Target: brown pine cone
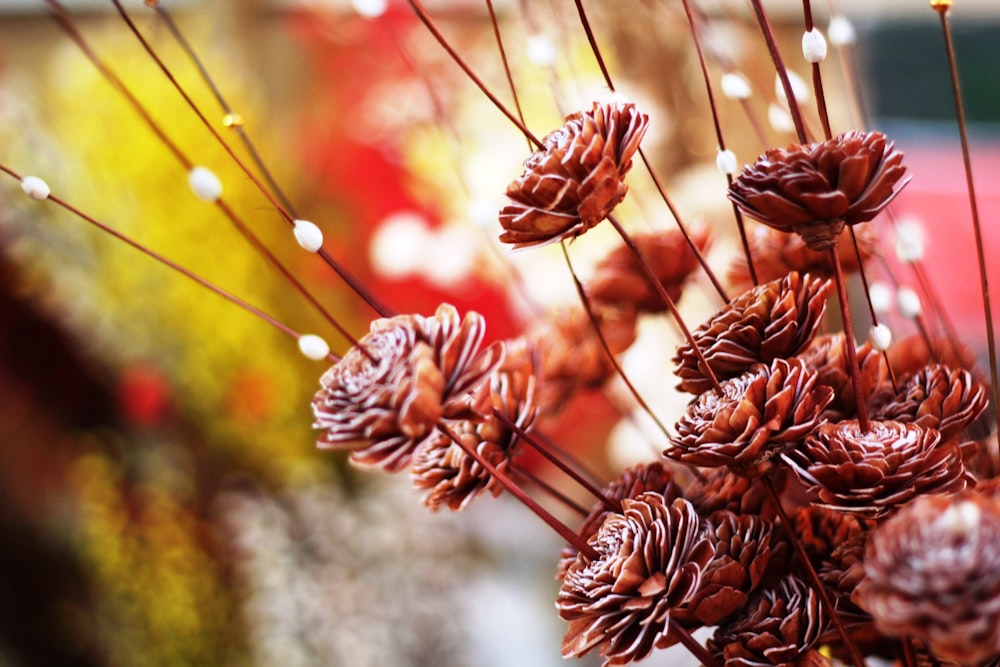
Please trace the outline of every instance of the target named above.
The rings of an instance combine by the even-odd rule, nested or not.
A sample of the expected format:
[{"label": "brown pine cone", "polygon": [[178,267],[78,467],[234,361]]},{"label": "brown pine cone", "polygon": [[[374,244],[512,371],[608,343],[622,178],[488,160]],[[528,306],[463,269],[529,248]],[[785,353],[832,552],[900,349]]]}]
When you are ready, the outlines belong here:
[{"label": "brown pine cone", "polygon": [[937,657],[971,666],[994,658],[1000,651],[1000,559],[997,555],[997,546],[1000,542],[1000,506],[995,499],[969,491],[948,496],[924,496],[915,500],[875,529],[865,551],[864,578],[856,588],[855,601],[872,615],[878,628],[887,635],[912,638],[925,642]]},{"label": "brown pine cone", "polygon": [[[816,337],[807,349],[798,355],[808,366],[817,372],[817,384],[830,387],[834,392],[834,398],[823,417],[832,422],[857,417],[857,407],[844,343],[845,337],[842,331],[834,334],[825,334]],[[892,386],[889,380],[888,367],[882,354],[867,343],[855,348],[863,390],[869,401],[877,401],[878,397],[892,391]]]},{"label": "brown pine cone", "polygon": [[703,574],[713,555],[713,548],[693,507],[682,498],[669,503],[661,494],[648,492],[622,501],[623,513],[610,513],[588,542],[598,553],[598,559],[591,560],[581,553],[567,571],[556,602],[560,617],[570,623],[562,644],[562,657],[581,657],[597,648],[605,659],[603,665],[622,665],[644,658],[655,648],[662,648],[678,642],[668,631],[674,610],[689,601],[699,588]]},{"label": "brown pine cone", "polygon": [[[446,435],[436,431],[419,446],[412,460],[411,477],[414,488],[428,491],[422,501],[435,512],[443,504],[453,511],[463,510],[474,498],[487,491],[496,497],[505,489],[492,475]],[[537,413],[535,398],[538,364],[532,351],[523,343],[509,345],[503,364],[489,376],[491,407],[527,433],[532,429]],[[502,423],[493,413],[478,419],[458,421],[450,429],[468,447],[475,450],[500,471],[506,473],[511,462],[520,452],[521,436]]]},{"label": "brown pine cone", "polygon": [[[625,499],[633,499],[646,492],[655,492],[663,495],[668,503],[682,496],[682,491],[674,482],[672,469],[662,462],[652,462],[634,466],[625,470],[621,476],[602,490],[604,497],[615,504]],[[602,501],[597,501],[577,532],[583,539],[588,540],[597,532],[607,516],[611,512]],[[576,549],[568,546],[563,549],[556,579],[561,581],[578,554]]]},{"label": "brown pine cone", "polygon": [[[615,374],[615,370],[594,330],[591,320],[581,306],[558,311],[554,316],[539,323],[526,334],[526,338],[537,351],[542,361],[541,379],[537,398],[541,415],[552,416],[561,411],[572,397],[582,390],[599,389]],[[620,354],[634,342],[636,335],[636,321],[634,312],[605,309],[598,315],[602,332],[612,353]]]},{"label": "brown pine cone", "polygon": [[983,385],[975,381],[968,371],[932,363],[902,380],[898,393],[873,411],[873,418],[915,423],[927,428],[933,428],[940,431],[944,440],[952,439],[983,413],[988,403],[987,390]]},{"label": "brown pine cone", "polygon": [[828,620],[822,609],[818,598],[809,586],[794,575],[788,575],[774,585],[760,590],[755,594],[741,613],[718,627],[707,648],[729,667],[802,667],[829,663],[813,650],[827,628]]},{"label": "brown pine cone", "polygon": [[[832,286],[830,281],[797,274],[793,272],[778,280],[763,284],[740,295],[692,333],[694,340],[719,381],[738,376],[757,363],[769,364],[773,359],[791,357],[809,345],[826,310],[826,297]],[[688,342],[679,347],[673,359],[676,375],[681,381],[678,388],[689,393],[699,394],[713,387],[711,382],[699,366],[699,360]]]},{"label": "brown pine cone", "polygon": [[[875,627],[872,617],[852,601],[851,596],[864,575],[863,558],[869,530],[859,531],[840,543],[816,569],[830,596],[842,625],[855,646],[865,655],[881,653],[886,653],[887,640]],[[849,654],[844,646],[839,632],[831,627],[821,641],[832,649],[833,653],[849,663]],[[853,518],[848,518],[850,522],[857,525]],[[848,515],[836,513],[843,517]]]},{"label": "brown pine cone", "polygon": [[768,366],[761,364],[740,376],[723,382],[721,395],[713,391],[706,391],[693,402],[676,426],[677,436],[671,439],[672,447],[663,452],[663,456],[693,465],[707,467],[728,466],[735,472],[749,476],[760,474],[771,468],[770,460],[785,447],[802,439],[820,423],[820,414],[832,398],[832,391],[827,387],[816,386],[816,373],[807,369],[801,360],[793,358],[788,360],[776,359]]},{"label": "brown pine cone", "polygon": [[505,231],[499,237],[502,242],[513,244],[517,248],[576,237],[602,221],[625,197],[628,188],[623,181],[648,126],[648,116],[639,112],[632,103],[615,103],[604,105],[595,102],[591,111],[574,113],[566,118],[563,126],[543,138],[543,146],[525,161],[523,174],[508,186],[506,193],[511,202],[500,211],[499,220]]},{"label": "brown pine cone", "polygon": [[351,461],[357,465],[381,467],[389,472],[397,472],[407,465],[419,444],[434,431],[439,419],[475,419],[489,404],[489,386],[484,379],[503,359],[503,346],[497,343],[480,352],[486,321],[478,314],[470,311],[462,321],[454,307],[443,303],[433,317],[406,315],[376,320],[359,343],[375,360],[370,359],[356,346],[321,377],[322,388],[313,399],[314,427],[323,431],[318,443],[318,448],[351,450]]},{"label": "brown pine cone", "polygon": [[822,507],[811,505],[798,509],[791,518],[794,531],[808,555],[811,564],[817,568],[829,557],[838,546],[851,539],[866,532],[866,526],[854,517]]},{"label": "brown pine cone", "polygon": [[684,626],[693,630],[703,626],[707,627],[714,626],[743,608],[752,592],[758,588],[767,570],[770,554],[770,544],[773,527],[771,522],[752,515],[737,515],[730,512],[718,512],[708,524],[707,534],[715,549],[715,555],[703,574],[701,583],[697,591],[673,616]]},{"label": "brown pine cone", "polygon": [[[764,225],[754,225],[748,237],[748,243],[758,283],[766,282],[778,279],[792,271],[824,278],[834,278],[834,269],[829,253],[810,249],[799,235],[786,233]],[[847,274],[859,271],[858,255],[850,234],[841,234],[837,246],[837,251],[843,271]],[[855,227],[855,236],[863,264],[877,251],[878,237],[871,225],[861,224]],[[731,267],[727,276],[731,284],[740,289],[750,289],[753,285],[745,258],[740,256]]]},{"label": "brown pine cone", "polygon": [[823,142],[769,150],[741,172],[730,185],[728,196],[744,214],[780,231],[798,233],[809,247],[816,251],[834,247],[844,226],[870,221],[893,199],[905,183],[899,183],[904,174],[903,155],[879,132],[852,131]]},{"label": "brown pine cone", "polygon": [[869,431],[863,431],[855,419],[832,424],[824,424],[806,439],[803,445],[782,455],[820,506],[870,519],[880,519],[920,494],[953,492],[964,489],[968,480],[960,449],[953,441],[941,443],[940,433],[936,430],[894,421],[871,421]]},{"label": "brown pine cone", "polygon": [[746,477],[735,473],[725,467],[709,469],[702,479],[696,479],[686,490],[685,495],[692,503],[703,518],[710,518],[717,512],[731,512],[737,514],[748,514],[757,515],[772,521],[777,516],[767,493],[759,479]]},{"label": "brown pine cone", "polygon": [[[639,312],[657,313],[668,309],[657,290],[651,284],[640,262],[627,246],[619,246],[606,255],[597,265],[592,279],[587,283],[586,292],[595,304],[634,309]],[[689,274],[699,267],[699,261],[683,233],[675,229],[670,230],[632,234],[632,240],[672,300],[676,302],[680,299],[684,283]],[[704,228],[692,230],[691,239],[700,252],[709,246],[709,232]]]}]

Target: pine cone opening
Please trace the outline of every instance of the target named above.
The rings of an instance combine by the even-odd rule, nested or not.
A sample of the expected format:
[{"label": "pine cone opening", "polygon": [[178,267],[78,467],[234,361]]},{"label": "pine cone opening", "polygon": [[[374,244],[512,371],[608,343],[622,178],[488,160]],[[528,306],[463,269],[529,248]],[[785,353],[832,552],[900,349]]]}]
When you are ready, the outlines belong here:
[{"label": "pine cone opening", "polygon": [[865,551],[864,575],[855,592],[854,600],[872,615],[877,627],[886,635],[911,637],[927,644],[937,657],[967,665],[975,665],[995,657],[1000,651],[1000,558],[996,549],[1000,541],[1000,507],[996,499],[969,491],[949,496],[925,496],[917,499],[875,529]]},{"label": "pine cone opening", "polygon": [[897,194],[907,181],[900,182],[905,173],[903,156],[883,134],[875,132],[852,131],[823,142],[768,150],[735,178],[729,188],[728,195],[744,214],[778,230],[798,233],[812,250],[824,250],[834,246],[843,227],[872,220]]},{"label": "pine cone opening", "polygon": [[623,665],[646,657],[652,650],[677,643],[670,633],[673,611],[690,600],[698,589],[704,572],[713,555],[713,547],[703,531],[699,517],[691,504],[681,498],[669,503],[660,493],[649,492],[622,501],[623,513],[610,513],[588,542],[600,556],[592,561],[581,553],[567,570],[556,604],[560,617],[570,623],[562,644],[562,657],[580,657],[597,648],[605,659],[603,665]]},{"label": "pine cone opening", "polygon": [[869,431],[863,431],[855,419],[822,426],[806,439],[803,445],[782,455],[820,506],[870,519],[878,519],[894,511],[900,506],[921,494],[954,492],[964,489],[968,480],[960,448],[953,442],[942,443],[939,431],[894,421],[869,421]]},{"label": "pine cone opening", "polygon": [[[834,398],[824,416],[831,422],[857,417],[857,404],[854,397],[854,389],[845,346],[845,335],[841,332],[833,334],[825,334],[816,337],[807,349],[798,355],[808,366],[817,371],[817,383],[831,388],[834,393]],[[856,348],[856,356],[864,395],[871,401],[876,401],[887,392],[892,392],[892,386],[883,354],[866,342]]]},{"label": "pine cone opening", "polygon": [[788,360],[776,359],[769,366],[760,364],[741,376],[721,382],[722,394],[707,390],[693,402],[676,426],[677,436],[671,439],[672,447],[662,452],[665,457],[693,465],[706,467],[729,466],[734,472],[749,476],[757,475],[772,469],[771,459],[784,448],[801,440],[820,423],[820,415],[832,398],[832,391],[827,387],[816,386],[816,373],[806,368],[801,360],[794,358]]},{"label": "pine cone opening", "polygon": [[375,362],[355,346],[321,377],[320,388],[312,402],[316,428],[323,431],[317,444],[322,449],[351,450],[351,461],[357,465],[379,467],[389,472],[397,472],[408,464],[420,443],[434,432],[438,419],[468,419],[477,417],[489,399],[489,385],[483,381],[503,358],[503,347],[497,343],[480,351],[486,323],[480,314],[470,312],[461,321],[455,307],[443,303],[432,317],[405,315],[375,320],[359,344],[374,357]]},{"label": "pine cone opening", "polygon": [[[819,326],[826,309],[826,298],[832,286],[831,281],[794,273],[751,289],[737,297],[692,333],[695,342],[718,379],[722,380],[738,376],[757,363],[770,364],[774,359],[794,356],[808,346]],[[676,375],[681,381],[677,388],[692,394],[699,394],[712,388],[712,383],[700,367],[698,358],[690,344],[686,343],[679,347],[673,359]]]},{"label": "pine cone opening", "polygon": [[504,230],[499,239],[518,248],[574,238],[601,222],[624,198],[628,189],[623,180],[648,126],[648,116],[639,112],[633,103],[595,104],[591,110],[568,115],[563,126],[544,137],[543,146],[525,161],[523,174],[508,186],[506,194],[511,202],[500,211],[499,220]]}]

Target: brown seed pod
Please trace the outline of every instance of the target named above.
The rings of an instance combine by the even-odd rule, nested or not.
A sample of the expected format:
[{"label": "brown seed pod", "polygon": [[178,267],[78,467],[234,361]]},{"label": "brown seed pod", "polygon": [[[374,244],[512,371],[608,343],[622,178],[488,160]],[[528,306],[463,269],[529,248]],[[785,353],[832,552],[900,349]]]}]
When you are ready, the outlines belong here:
[{"label": "brown seed pod", "polygon": [[[834,334],[825,334],[816,337],[807,349],[798,355],[808,366],[817,372],[817,384],[828,386],[834,391],[834,399],[824,415],[828,421],[833,422],[856,417],[857,407],[844,342],[845,338],[842,332]],[[856,356],[864,395],[872,402],[884,395],[893,391],[888,372],[888,368],[883,355],[867,342],[856,348]]]},{"label": "brown seed pod", "polygon": [[525,161],[523,174],[508,186],[506,194],[511,202],[500,211],[499,220],[504,230],[499,239],[518,248],[576,237],[601,222],[625,197],[628,188],[623,181],[648,126],[648,116],[639,112],[632,103],[594,104],[591,111],[574,113],[566,118],[563,126],[543,138],[543,146]]},{"label": "brown seed pod", "polygon": [[967,665],[974,665],[995,658],[1000,651],[1000,559],[997,555],[997,546],[1000,542],[1000,506],[995,498],[969,491],[948,496],[929,495],[918,498],[875,529],[866,549],[864,559],[864,577],[858,585],[854,597],[855,601],[872,615],[877,627],[888,636],[914,638],[926,644],[937,657]]},{"label": "brown seed pod", "polygon": [[489,403],[489,385],[484,379],[503,359],[503,346],[497,343],[480,352],[486,322],[479,314],[471,312],[462,320],[453,306],[442,304],[433,317],[406,315],[376,320],[359,343],[374,360],[357,348],[353,348],[320,378],[322,387],[313,398],[314,427],[323,431],[318,442],[319,448],[351,450],[351,461],[359,465],[380,467],[389,472],[397,472],[407,465],[419,444],[434,431],[438,419],[477,419]]},{"label": "brown seed pod", "polygon": [[[809,345],[826,310],[826,298],[832,286],[831,281],[794,273],[751,289],[736,298],[693,332],[693,337],[716,377],[721,380],[738,376],[757,363],[769,364],[773,359],[791,357]],[[712,388],[712,383],[700,366],[698,357],[688,342],[679,347],[673,359],[676,375],[681,381],[677,387],[691,394],[699,394]]]},{"label": "brown seed pod", "polygon": [[806,439],[803,445],[782,455],[820,506],[870,519],[884,517],[918,495],[929,493],[944,493],[962,490],[969,483],[959,447],[953,442],[942,443],[939,431],[894,421],[869,421],[869,430],[863,431],[855,419],[822,426]]},{"label": "brown seed pod", "polygon": [[876,132],[852,131],[822,142],[769,150],[741,172],[730,185],[728,196],[744,214],[778,230],[798,233],[811,249],[824,250],[835,246],[842,227],[870,221],[895,197],[905,183],[900,181],[904,175],[903,156],[883,134]]}]

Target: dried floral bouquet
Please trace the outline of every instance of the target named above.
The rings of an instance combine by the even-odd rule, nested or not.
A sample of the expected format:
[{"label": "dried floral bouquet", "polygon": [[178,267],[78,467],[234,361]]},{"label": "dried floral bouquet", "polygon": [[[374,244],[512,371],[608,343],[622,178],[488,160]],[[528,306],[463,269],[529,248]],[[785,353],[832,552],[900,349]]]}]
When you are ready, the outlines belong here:
[{"label": "dried floral bouquet", "polygon": [[[486,318],[443,303],[433,314],[396,314],[358,282],[325,249],[321,227],[294,214],[263,165],[240,166],[282,215],[302,249],[321,256],[379,316],[360,338],[326,315],[351,348],[336,356],[321,337],[298,332],[53,195],[45,181],[0,164],[31,198],[61,206],[256,314],[296,340],[306,357],[331,362],[312,403],[319,448],[346,451],[357,466],[408,474],[428,508],[460,511],[481,495],[511,493],[554,529],[568,544],[558,559],[556,610],[567,625],[561,651],[566,658],[598,653],[607,665],[629,664],[678,643],[706,666],[862,664],[875,656],[902,665],[987,665],[1000,660],[1000,499],[996,436],[972,436],[997,422],[988,407],[997,365],[991,331],[988,375],[956,340],[926,333],[894,342],[875,302],[848,303],[847,275],[867,277],[891,203],[909,181],[903,148],[878,131],[833,133],[822,89],[827,43],[804,0],[803,56],[812,69],[819,132],[810,128],[761,0],[750,0],[750,15],[769,51],[794,141],[782,148],[761,145],[762,155],[741,170],[725,142],[714,99],[716,86],[700,38],[714,19],[687,0],[667,10],[687,18],[712,110],[721,169],[742,252],[732,271],[743,292],[730,295],[705,258],[709,233],[683,224],[659,180],[656,185],[678,224],[666,230],[629,230],[614,214],[629,192],[625,179],[637,161],[654,174],[641,143],[657,114],[615,94],[566,116],[564,124],[541,137],[477,75],[417,0],[408,4],[433,37],[529,143],[530,152],[498,215],[501,242],[517,249],[561,243],[580,303],[558,315],[542,314],[519,337],[484,345]],[[610,482],[596,479],[543,429],[580,393],[606,386],[614,377],[624,382],[670,442],[658,460],[634,465]],[[668,317],[681,332],[669,382],[691,398],[672,428],[662,423],[627,379],[617,358],[633,345],[642,318]],[[197,196],[217,205],[301,294],[310,293],[225,205],[219,180],[177,150]],[[573,240],[599,225],[612,226],[620,238],[585,280],[577,277],[568,254]],[[703,323],[690,328],[676,306],[691,275],[707,275],[723,306]],[[590,512],[519,466],[519,456],[532,448],[595,502]],[[53,16],[118,91],[143,114],[141,103],[89,47],[66,9],[48,0]],[[728,99],[746,100],[751,89],[732,64],[712,62],[725,70],[721,90]],[[582,1],[576,13],[611,94],[615,87]],[[871,312],[867,341],[858,345],[851,308]],[[951,60],[948,0],[933,0]],[[899,306],[920,323],[926,317],[911,291]],[[849,46],[850,24],[838,15],[835,22],[838,47]],[[490,0],[485,3],[504,56],[500,27]],[[147,2],[173,29],[165,3]],[[112,0],[130,30],[143,37],[127,12]],[[702,628],[715,628],[704,646],[691,635]],[[831,307],[841,314],[842,331],[824,317]],[[379,3],[357,3],[378,20]],[[958,126],[968,151],[959,95]],[[239,118],[228,109],[226,124],[240,126]]]}]

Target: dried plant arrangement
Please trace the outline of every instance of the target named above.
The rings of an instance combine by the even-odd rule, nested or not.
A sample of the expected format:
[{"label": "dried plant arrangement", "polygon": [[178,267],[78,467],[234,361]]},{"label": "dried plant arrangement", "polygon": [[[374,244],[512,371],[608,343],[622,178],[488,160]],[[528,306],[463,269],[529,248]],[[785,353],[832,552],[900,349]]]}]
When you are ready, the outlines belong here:
[{"label": "dried plant arrangement", "polygon": [[[951,0],[931,0],[928,12],[937,15],[953,89],[927,94],[953,95],[971,206],[954,218],[974,229],[981,285],[947,287],[983,293],[984,309],[984,360],[975,359],[947,326],[947,308],[926,283],[913,290],[899,267],[921,268],[922,251],[908,242],[893,210],[917,181],[907,168],[907,140],[866,128],[862,115],[845,124],[829,108],[824,84],[850,78],[855,34],[848,18],[831,9],[825,37],[807,0],[794,13],[810,87],[794,74],[765,2],[554,2],[555,13],[532,2],[464,3],[492,32],[490,72],[421,1],[354,3],[369,22],[405,13],[435,53],[434,67],[455,69],[523,149],[522,166],[491,186],[505,201],[491,211],[490,231],[504,260],[557,249],[578,298],[558,310],[531,300],[531,270],[512,262],[505,287],[526,313],[510,337],[493,337],[488,316],[443,302],[432,312],[411,312],[355,275],[338,256],[336,232],[296,210],[251,144],[241,117],[218,95],[230,135],[193,99],[147,36],[155,25],[168,30],[200,65],[164,0],[147,0],[146,15],[111,0],[122,30],[132,33],[188,109],[267,204],[294,242],[337,278],[336,289],[371,314],[366,332],[342,321],[266,236],[227,203],[220,178],[170,140],[170,126],[152,113],[89,41],[78,16],[55,0],[41,0],[63,32],[187,172],[192,192],[230,221],[283,286],[317,312],[328,337],[302,332],[65,199],[32,164],[9,164],[0,152],[0,169],[28,197],[77,217],[273,326],[319,368],[311,415],[317,445],[377,474],[408,474],[417,500],[431,510],[462,511],[485,496],[510,495],[554,531],[566,546],[552,557],[556,615],[564,621],[563,658],[599,657],[603,666],[632,664],[673,646],[707,667],[897,664],[982,666],[1000,664],[1000,518],[997,365],[985,248],[973,186],[969,142],[950,28]],[[684,74],[707,103],[695,114],[714,144],[713,196],[725,212],[707,225],[685,221],[649,142],[667,118],[655,102],[633,100],[619,88],[611,36],[625,22],[669,22],[690,54]],[[549,428],[581,397],[605,392],[622,417],[653,425],[635,436],[655,453],[617,471],[584,459]],[[736,24],[752,36],[776,84],[768,130],[754,97],[766,98],[718,43],[721,25]],[[572,39],[587,46],[580,58],[602,78],[600,98],[567,109],[567,73],[539,49]],[[533,73],[549,83],[563,122],[544,126],[533,118],[508,47],[525,39],[537,50]],[[682,408],[670,414],[629,377],[652,330],[664,355],[644,364]],[[883,293],[887,281],[895,283],[907,336],[892,336]],[[600,254],[582,271],[576,248],[599,236]],[[758,146],[742,168],[727,142],[739,131],[739,145]],[[692,290],[703,307],[696,312],[680,307]],[[827,38],[843,56],[830,63]],[[899,262],[886,260],[896,235]],[[837,90],[857,105],[851,85]],[[729,240],[729,256],[713,252]]]}]

